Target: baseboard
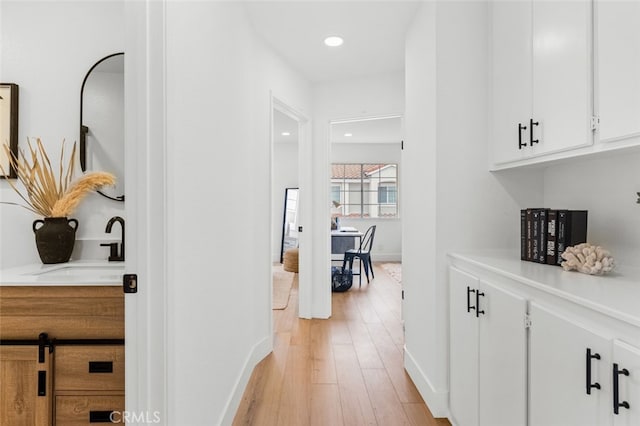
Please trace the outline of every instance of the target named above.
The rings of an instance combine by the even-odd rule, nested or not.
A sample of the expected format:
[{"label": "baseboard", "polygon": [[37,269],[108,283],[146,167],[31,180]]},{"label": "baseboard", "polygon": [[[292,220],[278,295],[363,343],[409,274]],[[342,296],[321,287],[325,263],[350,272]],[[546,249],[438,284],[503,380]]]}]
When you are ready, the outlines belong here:
[{"label": "baseboard", "polygon": [[404,360],[405,369],[413,381],[415,385],[434,417],[439,418],[445,418],[449,416],[448,403],[448,392],[436,390],[427,376],[417,363],[415,359],[405,346],[404,351],[405,355]]},{"label": "baseboard", "polygon": [[400,253],[381,253],[373,251],[372,254],[372,259],[376,262],[401,262],[402,258],[402,254]]},{"label": "baseboard", "polygon": [[256,365],[272,351],[272,339],[268,336],[254,345],[244,364],[242,371],[235,384],[218,423],[218,425],[231,425],[240,404],[244,392],[251,376]]}]

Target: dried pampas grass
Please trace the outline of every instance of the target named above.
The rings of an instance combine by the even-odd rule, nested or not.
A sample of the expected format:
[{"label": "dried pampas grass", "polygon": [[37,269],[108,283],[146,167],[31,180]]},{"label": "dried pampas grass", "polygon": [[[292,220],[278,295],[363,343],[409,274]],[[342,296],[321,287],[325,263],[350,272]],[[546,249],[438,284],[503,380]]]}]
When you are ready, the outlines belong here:
[{"label": "dried pampas grass", "polygon": [[[40,139],[38,137],[35,150],[28,138],[28,143],[30,155],[30,161],[21,149],[19,155],[15,157],[6,143],[3,147],[12,167],[16,170],[18,180],[23,184],[26,191],[26,196],[13,181],[7,180],[12,189],[21,197],[25,204],[1,202],[5,204],[17,205],[44,217],[64,217],[72,214],[79,203],[88,193],[104,185],[115,185],[115,178],[112,174],[103,172],[94,172],[86,174],[76,181],[72,182],[74,170],[76,151],[75,143],[65,172],[64,161],[64,140],[61,149],[59,172],[56,176],[48,156]],[[0,163],[0,169],[6,176],[6,172]]]}]

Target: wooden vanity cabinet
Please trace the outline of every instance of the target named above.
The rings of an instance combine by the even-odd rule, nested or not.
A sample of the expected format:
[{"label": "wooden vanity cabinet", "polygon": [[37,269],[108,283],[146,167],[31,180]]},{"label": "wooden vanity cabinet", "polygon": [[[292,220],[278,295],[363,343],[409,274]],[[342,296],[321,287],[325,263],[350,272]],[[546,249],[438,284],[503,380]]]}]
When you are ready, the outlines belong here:
[{"label": "wooden vanity cabinet", "polygon": [[[0,408],[0,424],[18,426],[62,425],[66,426],[85,425],[121,419],[120,413],[111,413],[124,411],[124,301],[121,286],[1,286],[0,291]],[[48,345],[41,351],[37,341],[40,333],[46,333]],[[40,352],[45,353],[45,361],[40,363]],[[47,379],[42,381],[43,371]]]}]

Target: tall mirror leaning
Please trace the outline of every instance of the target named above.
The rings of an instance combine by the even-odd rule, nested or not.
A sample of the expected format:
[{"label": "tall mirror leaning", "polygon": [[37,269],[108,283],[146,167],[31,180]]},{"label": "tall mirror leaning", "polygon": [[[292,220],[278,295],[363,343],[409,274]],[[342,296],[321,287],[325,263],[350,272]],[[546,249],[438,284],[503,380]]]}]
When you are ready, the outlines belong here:
[{"label": "tall mirror leaning", "polygon": [[80,164],[83,171],[101,170],[110,172],[116,176],[116,187],[105,187],[98,191],[101,195],[116,201],[124,201],[125,188],[124,169],[124,53],[116,53],[103,58],[90,68],[84,79],[81,90],[80,121]]}]

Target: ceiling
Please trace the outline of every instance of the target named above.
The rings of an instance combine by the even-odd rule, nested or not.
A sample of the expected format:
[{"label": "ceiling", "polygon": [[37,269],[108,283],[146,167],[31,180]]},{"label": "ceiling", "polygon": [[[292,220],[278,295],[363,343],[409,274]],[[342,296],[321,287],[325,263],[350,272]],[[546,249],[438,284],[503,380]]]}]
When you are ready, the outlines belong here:
[{"label": "ceiling", "polygon": [[[300,72],[311,82],[317,82],[360,77],[375,74],[402,71],[404,66],[405,33],[421,2],[400,0],[390,1],[361,1],[263,1],[246,3],[247,14],[255,32],[291,66]],[[344,45],[332,48],[325,46],[323,40],[330,35],[338,35],[344,38]]]},{"label": "ceiling", "polygon": [[[336,123],[332,123],[331,130],[331,143],[400,143],[402,136],[402,119],[399,117],[382,118],[350,121]],[[349,134],[352,136],[345,136]]]},{"label": "ceiling", "polygon": [[[274,133],[273,137],[275,143],[298,143],[298,122],[280,111],[274,108],[273,113],[274,113],[273,120],[273,131]],[[288,135],[283,135],[284,131],[290,134]]]}]

